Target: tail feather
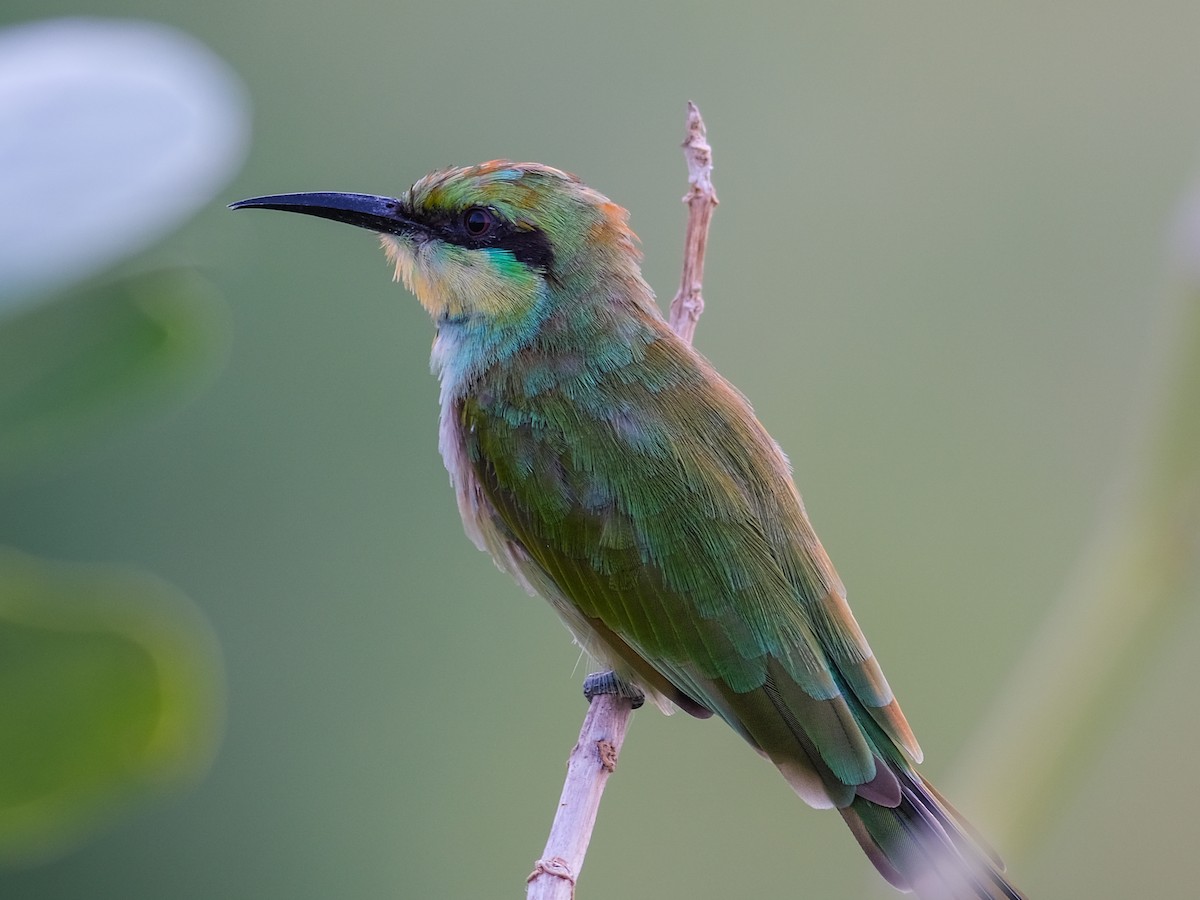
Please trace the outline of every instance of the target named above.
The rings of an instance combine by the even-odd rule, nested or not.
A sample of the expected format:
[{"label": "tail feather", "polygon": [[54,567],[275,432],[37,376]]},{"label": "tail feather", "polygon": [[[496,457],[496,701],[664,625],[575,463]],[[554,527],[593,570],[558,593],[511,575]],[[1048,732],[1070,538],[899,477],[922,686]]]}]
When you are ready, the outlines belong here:
[{"label": "tail feather", "polygon": [[899,889],[914,892],[923,900],[1025,900],[1024,895],[1005,878],[1003,864],[990,848],[978,840],[974,831],[950,805],[918,775],[897,767],[892,767],[901,785],[901,802],[895,807],[882,806],[858,795],[851,805],[840,810],[851,831],[882,876]]},{"label": "tail feather", "polygon": [[994,867],[1001,871],[1005,871],[1005,864],[999,855],[980,833],[931,783],[918,773],[914,773],[925,791],[929,793],[944,812],[950,816],[956,826],[969,837],[975,848],[984,853],[989,859]]}]

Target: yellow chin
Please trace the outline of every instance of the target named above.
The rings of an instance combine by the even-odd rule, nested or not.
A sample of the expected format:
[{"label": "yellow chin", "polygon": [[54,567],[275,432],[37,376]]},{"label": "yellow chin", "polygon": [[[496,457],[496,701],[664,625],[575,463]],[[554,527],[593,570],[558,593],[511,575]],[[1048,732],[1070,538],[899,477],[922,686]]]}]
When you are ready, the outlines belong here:
[{"label": "yellow chin", "polygon": [[381,245],[395,268],[395,279],[402,281],[434,319],[479,316],[498,321],[522,317],[536,305],[542,294],[544,283],[540,273],[519,262],[507,251],[492,248],[469,249],[434,239],[414,240],[406,237],[381,234]]}]

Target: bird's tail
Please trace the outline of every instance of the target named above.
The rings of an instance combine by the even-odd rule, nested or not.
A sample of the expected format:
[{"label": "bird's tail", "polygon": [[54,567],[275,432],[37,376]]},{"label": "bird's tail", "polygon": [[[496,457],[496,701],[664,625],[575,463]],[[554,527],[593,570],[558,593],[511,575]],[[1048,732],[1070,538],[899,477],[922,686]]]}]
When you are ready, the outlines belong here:
[{"label": "bird's tail", "polygon": [[917,773],[894,765],[893,769],[901,786],[901,802],[894,807],[880,805],[860,796],[840,811],[857,840],[883,877],[900,890],[914,892],[923,900],[1025,900],[1025,896],[1005,878],[1003,863],[970,825],[934,788]]}]

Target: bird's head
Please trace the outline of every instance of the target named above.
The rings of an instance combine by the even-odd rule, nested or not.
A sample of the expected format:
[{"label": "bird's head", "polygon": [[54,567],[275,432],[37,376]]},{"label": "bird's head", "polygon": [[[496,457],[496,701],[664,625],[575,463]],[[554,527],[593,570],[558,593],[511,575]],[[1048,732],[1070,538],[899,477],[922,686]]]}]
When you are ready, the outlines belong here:
[{"label": "bird's head", "polygon": [[586,296],[595,292],[593,281],[606,278],[641,285],[634,234],[628,228],[626,211],[567,173],[538,164],[493,161],[470,167],[439,170],[421,179],[398,198],[346,193],[303,193],[258,197],[232,204],[233,208],[264,208],[296,212],[332,219],[376,231],[398,275],[437,321],[478,320],[489,323],[525,320],[535,311],[568,296]]}]

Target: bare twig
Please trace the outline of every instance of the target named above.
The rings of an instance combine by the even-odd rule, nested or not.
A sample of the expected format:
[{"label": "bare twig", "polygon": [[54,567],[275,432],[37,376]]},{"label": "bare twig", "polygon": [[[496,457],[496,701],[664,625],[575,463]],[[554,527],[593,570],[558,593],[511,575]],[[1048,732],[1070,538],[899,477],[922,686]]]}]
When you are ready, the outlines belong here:
[{"label": "bare twig", "polygon": [[607,780],[614,770],[633,709],[641,705],[641,692],[633,693],[612,672],[589,675],[584,691],[590,702],[577,742],[568,759],[567,772],[558,808],[542,857],[537,861],[528,879],[527,900],[568,900],[574,896],[574,885],[583,863]]},{"label": "bare twig", "polygon": [[695,328],[704,306],[701,290],[708,230],[713,211],[718,202],[711,178],[713,166],[711,148],[706,139],[706,130],[697,106],[688,101],[687,136],[683,144],[689,175],[689,192],[683,199],[689,210],[680,287],[670,306],[669,322],[673,330],[688,343],[692,343]]},{"label": "bare twig", "polygon": [[[556,815],[543,853],[528,879],[527,900],[570,900],[585,857],[605,785],[616,764],[633,709],[642,704],[639,696],[610,672],[590,675],[584,688],[590,704],[577,742],[569,757],[567,774]],[[687,109],[687,136],[683,145],[689,173],[689,192],[683,199],[689,209],[681,287],[671,304],[669,321],[673,331],[690,344],[704,306],[701,288],[709,222],[717,201],[711,180],[712,162],[704,124],[696,105],[689,101]]]}]

